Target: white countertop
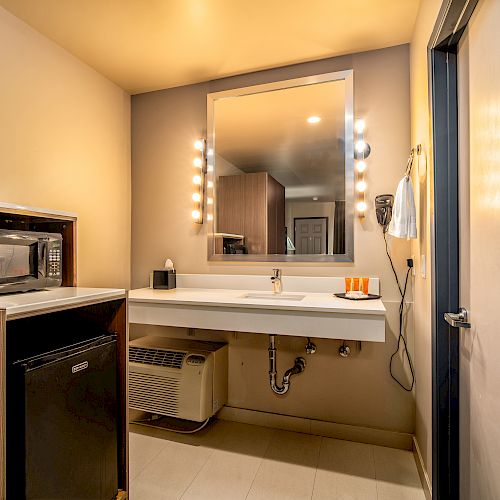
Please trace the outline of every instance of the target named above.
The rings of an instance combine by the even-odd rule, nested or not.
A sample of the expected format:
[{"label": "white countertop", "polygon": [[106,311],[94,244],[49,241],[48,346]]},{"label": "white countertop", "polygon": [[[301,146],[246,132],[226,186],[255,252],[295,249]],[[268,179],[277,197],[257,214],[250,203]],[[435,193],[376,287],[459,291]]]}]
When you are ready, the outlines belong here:
[{"label": "white countertop", "polygon": [[[381,299],[358,301],[352,301],[335,297],[334,293],[343,292],[345,288],[344,277],[321,277],[283,276],[283,294],[273,297],[270,275],[177,274],[177,289],[167,290],[146,288],[131,290],[128,295],[129,323],[212,330],[336,339],[385,342],[385,308]],[[370,277],[369,293],[379,294],[379,278]],[[302,296],[302,300],[292,300],[298,295]],[[248,298],[248,293],[259,297]]]},{"label": "white countertop", "polygon": [[47,310],[68,308],[95,302],[125,298],[126,296],[125,290],[121,289],[97,288],[67,287],[60,287],[40,291],[36,291],[4,295],[0,295],[0,310],[6,310],[7,320],[14,316],[23,315],[27,315],[31,313],[41,313]]},{"label": "white countertop", "polygon": [[148,303],[180,305],[239,308],[280,310],[303,311],[310,311],[318,313],[329,313],[385,315],[386,310],[381,299],[357,301],[343,299],[336,297],[331,293],[291,292],[284,292],[284,295],[304,295],[303,300],[273,300],[272,295],[265,299],[243,298],[247,293],[255,293],[255,290],[228,289],[178,288],[171,290],[165,290],[146,288],[130,290],[128,297],[131,304]]}]

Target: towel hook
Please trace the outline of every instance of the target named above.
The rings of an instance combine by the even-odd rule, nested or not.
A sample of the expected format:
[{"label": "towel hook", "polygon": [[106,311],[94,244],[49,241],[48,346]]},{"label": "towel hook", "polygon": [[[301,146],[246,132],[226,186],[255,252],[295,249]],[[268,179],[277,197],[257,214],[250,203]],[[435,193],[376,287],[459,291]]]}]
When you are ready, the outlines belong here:
[{"label": "towel hook", "polygon": [[413,164],[415,152],[415,148],[412,148],[409,155],[406,168],[405,177],[409,177],[411,173],[411,171]]}]

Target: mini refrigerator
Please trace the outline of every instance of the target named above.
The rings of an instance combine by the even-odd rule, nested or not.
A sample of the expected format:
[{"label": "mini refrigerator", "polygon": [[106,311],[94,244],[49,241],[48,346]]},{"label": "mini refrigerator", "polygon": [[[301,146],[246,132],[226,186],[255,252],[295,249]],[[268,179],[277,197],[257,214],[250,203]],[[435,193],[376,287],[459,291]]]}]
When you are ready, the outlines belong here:
[{"label": "mini refrigerator", "polygon": [[116,497],[118,486],[117,420],[117,376],[116,339],[114,335],[104,335],[99,337],[14,363],[16,418],[19,422],[14,436],[10,436],[9,443],[15,459],[14,482],[7,486],[8,498],[34,500],[110,500]]}]

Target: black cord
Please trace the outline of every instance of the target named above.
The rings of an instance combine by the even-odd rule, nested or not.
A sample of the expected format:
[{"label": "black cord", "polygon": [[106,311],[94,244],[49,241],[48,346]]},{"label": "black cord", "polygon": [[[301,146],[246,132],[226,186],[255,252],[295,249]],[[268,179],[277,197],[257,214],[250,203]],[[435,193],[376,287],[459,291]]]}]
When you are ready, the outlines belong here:
[{"label": "black cord", "polygon": [[[385,229],[383,233],[385,244],[386,252],[390,262],[401,297],[401,300],[399,310],[399,332],[397,348],[391,356],[389,366],[390,375],[405,391],[410,392],[413,390],[415,379],[415,375],[413,365],[410,354],[408,350],[406,339],[403,334],[403,324],[404,304],[410,272],[412,268],[410,264],[408,266],[403,289],[401,286],[391,257],[388,248],[388,244],[386,236],[386,232]],[[393,358],[399,353],[401,341],[402,339],[404,346],[404,351],[408,361],[411,374],[411,384],[409,388],[402,384],[393,373],[392,366]]]},{"label": "black cord", "polygon": [[383,230],[383,237],[384,237],[386,253],[388,257],[391,267],[395,277],[396,281],[400,294],[401,296],[403,293],[393,262],[390,254],[388,248],[388,243],[386,235],[387,227],[386,225]]}]

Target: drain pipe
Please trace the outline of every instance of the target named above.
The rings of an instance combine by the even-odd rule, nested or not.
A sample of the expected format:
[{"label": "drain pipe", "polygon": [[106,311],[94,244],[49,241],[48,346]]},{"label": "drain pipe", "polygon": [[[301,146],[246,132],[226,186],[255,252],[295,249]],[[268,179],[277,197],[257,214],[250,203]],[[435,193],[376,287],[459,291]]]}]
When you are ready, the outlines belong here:
[{"label": "drain pipe", "polygon": [[269,346],[268,350],[269,354],[269,373],[271,389],[278,395],[282,395],[289,391],[290,383],[290,379],[292,375],[298,374],[304,371],[306,363],[304,358],[300,357],[296,357],[294,366],[286,371],[284,375],[281,387],[276,384],[277,371],[277,351],[275,345],[275,335],[269,335]]}]

